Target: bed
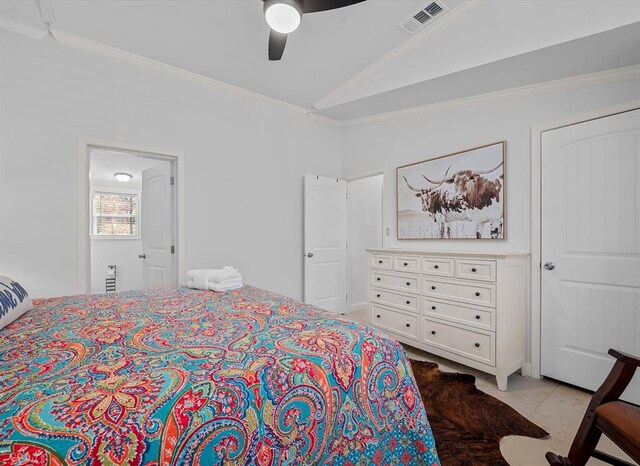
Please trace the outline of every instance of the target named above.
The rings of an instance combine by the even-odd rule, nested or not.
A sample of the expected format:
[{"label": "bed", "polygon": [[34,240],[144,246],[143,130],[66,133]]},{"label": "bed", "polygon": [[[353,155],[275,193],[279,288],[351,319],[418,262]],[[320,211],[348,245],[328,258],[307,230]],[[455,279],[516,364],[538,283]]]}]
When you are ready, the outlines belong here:
[{"label": "bed", "polygon": [[101,295],[61,297],[34,301],[34,309],[0,331],[0,464],[54,465],[138,465],[240,464],[275,465],[319,464],[352,465],[366,464],[439,465],[431,429],[403,348],[374,329],[267,291],[247,286],[239,290],[222,294],[188,289],[149,290]]}]

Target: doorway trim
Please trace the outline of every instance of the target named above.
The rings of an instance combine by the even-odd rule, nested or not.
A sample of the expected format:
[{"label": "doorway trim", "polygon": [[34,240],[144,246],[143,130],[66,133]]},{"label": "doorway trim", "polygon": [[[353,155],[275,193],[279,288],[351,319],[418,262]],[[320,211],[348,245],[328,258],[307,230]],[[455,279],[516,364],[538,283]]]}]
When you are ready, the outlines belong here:
[{"label": "doorway trim", "polygon": [[542,134],[548,131],[635,110],[640,108],[640,99],[635,99],[623,103],[599,109],[534,126],[531,129],[531,262],[530,266],[531,286],[531,366],[527,375],[536,378],[542,378],[541,371],[541,347],[542,343],[541,326],[542,311],[541,306],[541,272],[542,210],[541,206],[542,184]]},{"label": "doorway trim", "polygon": [[149,157],[156,156],[170,160],[175,163],[175,174],[177,185],[175,206],[177,223],[176,227],[177,263],[177,283],[180,284],[180,278],[185,276],[184,255],[184,153],[180,151],[154,148],[128,143],[103,139],[89,136],[79,136],[77,147],[77,163],[78,209],[77,213],[78,223],[78,235],[77,242],[78,246],[77,263],[77,294],[90,294],[90,250],[89,229],[90,195],[89,171],[90,167],[89,158],[91,149],[96,148],[118,151],[139,153]]}]

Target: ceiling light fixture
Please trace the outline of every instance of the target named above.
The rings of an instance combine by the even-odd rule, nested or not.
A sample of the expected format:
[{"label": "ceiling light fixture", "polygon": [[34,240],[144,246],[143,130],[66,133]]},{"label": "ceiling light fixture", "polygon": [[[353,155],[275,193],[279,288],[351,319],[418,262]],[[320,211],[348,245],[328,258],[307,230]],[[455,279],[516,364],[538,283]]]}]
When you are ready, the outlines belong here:
[{"label": "ceiling light fixture", "polygon": [[114,174],[114,176],[117,181],[125,183],[130,181],[133,177],[131,174],[123,172],[118,172]]},{"label": "ceiling light fixture", "polygon": [[267,0],[264,5],[264,14],[267,22],[271,29],[282,34],[287,34],[296,30],[301,22],[302,11],[299,4],[293,0]]}]

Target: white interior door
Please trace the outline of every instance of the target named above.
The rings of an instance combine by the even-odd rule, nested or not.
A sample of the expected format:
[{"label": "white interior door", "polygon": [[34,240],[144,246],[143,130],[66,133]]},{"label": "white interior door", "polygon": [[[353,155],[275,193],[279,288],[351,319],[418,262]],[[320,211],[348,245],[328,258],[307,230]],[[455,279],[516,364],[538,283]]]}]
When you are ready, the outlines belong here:
[{"label": "white interior door", "polygon": [[347,292],[347,181],[331,178],[319,177],[315,175],[305,175],[304,198],[304,249],[305,256],[304,279],[304,298],[307,303],[341,314],[346,312]]},{"label": "white interior door", "polygon": [[[640,109],[562,128],[544,133],[542,139],[542,367],[543,375],[593,390],[602,383],[612,366],[614,360],[605,353],[611,348],[640,356],[640,181]],[[625,395],[628,400],[640,401],[640,376],[636,375]]]},{"label": "white interior door", "polygon": [[173,243],[173,210],[171,176],[171,165],[167,162],[160,165],[143,171],[142,176],[141,211],[141,227],[143,254],[143,280],[145,288],[152,288],[171,287],[176,285],[175,258]]}]

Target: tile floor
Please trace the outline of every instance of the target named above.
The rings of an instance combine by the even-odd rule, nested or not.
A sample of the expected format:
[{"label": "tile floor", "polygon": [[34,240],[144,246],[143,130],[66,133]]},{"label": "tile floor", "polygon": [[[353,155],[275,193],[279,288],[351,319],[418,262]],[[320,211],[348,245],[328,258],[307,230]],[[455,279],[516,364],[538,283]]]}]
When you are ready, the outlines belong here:
[{"label": "tile floor", "polygon": [[[464,372],[476,376],[476,385],[479,389],[511,406],[526,418],[548,431],[551,435],[546,439],[541,440],[524,437],[512,436],[503,438],[500,445],[502,454],[511,466],[549,466],[543,455],[549,450],[563,455],[567,454],[572,440],[581,421],[592,394],[586,391],[548,379],[540,380],[515,374],[509,377],[507,393],[499,391],[492,376],[406,345],[404,345],[409,357],[418,360],[426,360],[438,363],[441,370],[453,372]],[[629,458],[607,439],[603,437],[598,448],[604,451],[632,462]],[[348,317],[363,322],[367,316],[363,313],[350,313]],[[607,464],[592,458],[588,465],[602,465]]]}]

